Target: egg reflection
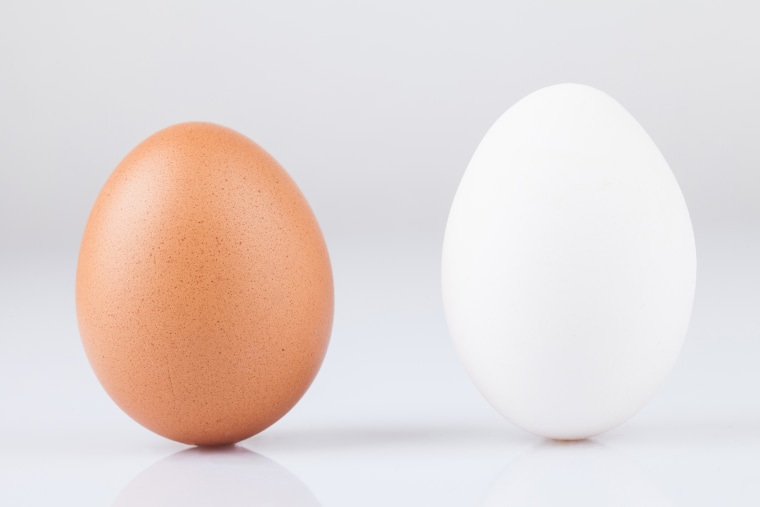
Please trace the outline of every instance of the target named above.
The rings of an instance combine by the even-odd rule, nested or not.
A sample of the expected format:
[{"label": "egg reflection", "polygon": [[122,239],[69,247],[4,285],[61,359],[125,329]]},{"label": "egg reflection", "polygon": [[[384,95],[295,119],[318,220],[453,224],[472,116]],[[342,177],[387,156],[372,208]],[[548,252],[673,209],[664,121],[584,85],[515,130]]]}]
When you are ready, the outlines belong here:
[{"label": "egg reflection", "polygon": [[114,507],[143,507],[160,506],[164,507],[181,506],[185,507],[219,505],[232,507],[236,506],[265,505],[269,507],[312,507],[320,505],[309,489],[287,469],[267,458],[241,447],[231,446],[220,448],[195,448],[182,451],[169,456],[150,466],[131,481],[120,494],[114,503]]},{"label": "egg reflection", "polygon": [[669,506],[673,504],[652,480],[635,464],[623,454],[594,441],[568,442],[564,443],[548,441],[535,447],[520,457],[505,470],[488,491],[483,502],[484,507],[523,506],[583,505],[587,507],[602,506]]}]

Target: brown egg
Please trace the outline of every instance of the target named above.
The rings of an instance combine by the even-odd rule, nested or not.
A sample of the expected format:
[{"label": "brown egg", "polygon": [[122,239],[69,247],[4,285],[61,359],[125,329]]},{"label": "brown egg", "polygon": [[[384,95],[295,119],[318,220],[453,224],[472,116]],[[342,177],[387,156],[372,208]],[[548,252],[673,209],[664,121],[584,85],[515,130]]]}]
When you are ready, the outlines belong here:
[{"label": "brown egg", "polygon": [[76,284],[77,315],[84,348],[97,377],[113,400],[139,423],[161,435],[187,444],[206,445],[232,444],[260,432],[282,417],[303,395],[319,369],[328,345],[333,313],[333,284],[329,258],[320,228],[305,198],[283,168],[261,147],[233,130],[207,123],[185,123],[162,130],[138,145],[116,168],[99,195],[87,223],[80,251]]}]

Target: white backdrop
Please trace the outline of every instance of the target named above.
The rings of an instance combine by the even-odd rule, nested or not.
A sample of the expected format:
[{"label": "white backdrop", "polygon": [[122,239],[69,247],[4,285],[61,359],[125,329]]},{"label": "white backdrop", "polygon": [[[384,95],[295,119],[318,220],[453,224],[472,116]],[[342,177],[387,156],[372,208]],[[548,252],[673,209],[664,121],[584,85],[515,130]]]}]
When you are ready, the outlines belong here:
[{"label": "white backdrop", "polygon": [[[251,503],[267,498],[290,505],[491,505],[554,502],[559,491],[566,504],[688,505],[749,504],[760,502],[760,311],[760,198],[760,31],[760,7],[745,1],[604,2],[391,1],[381,2],[127,2],[2,2],[0,10],[0,330],[0,504],[149,505],[149,501],[196,505],[212,493]],[[620,428],[590,442],[564,447],[527,435],[500,418],[473,388],[451,350],[440,303],[440,248],[449,206],[468,160],[488,128],[506,108],[536,88],[567,81],[589,84],[610,93],[639,120],[669,161],[689,205],[697,239],[699,270],[694,315],[682,358],[664,388],[642,412]],[[321,223],[332,257],[336,283],[335,327],[327,359],[311,390],[289,415],[230,454],[175,453],[184,449],[139,427],[114,406],[92,376],[78,340],[73,299],[76,254],[89,209],[110,171],[138,142],[163,127],[189,119],[218,122],[251,137],[276,157],[301,187]],[[249,484],[243,477],[265,473],[280,479]],[[214,475],[213,458],[230,468],[230,474]],[[208,489],[182,497],[189,482]],[[267,457],[248,458],[245,448]],[[287,484],[284,492],[266,485]]]},{"label": "white backdrop", "polygon": [[1,73],[0,78],[0,212],[15,219],[0,221],[0,236],[11,247],[75,248],[97,191],[120,159],[145,137],[168,125],[189,120],[214,121],[239,130],[269,150],[295,178],[313,206],[330,240],[382,233],[441,236],[448,209],[462,171],[487,128],[509,106],[536,88],[561,82],[581,82],[607,91],[633,113],[663,151],[681,184],[697,228],[760,220],[760,150],[756,147],[760,132],[758,7],[747,1],[681,2],[556,2],[431,2],[416,0],[365,3],[358,2],[132,2],[118,6],[99,2],[4,2],[0,10]]}]

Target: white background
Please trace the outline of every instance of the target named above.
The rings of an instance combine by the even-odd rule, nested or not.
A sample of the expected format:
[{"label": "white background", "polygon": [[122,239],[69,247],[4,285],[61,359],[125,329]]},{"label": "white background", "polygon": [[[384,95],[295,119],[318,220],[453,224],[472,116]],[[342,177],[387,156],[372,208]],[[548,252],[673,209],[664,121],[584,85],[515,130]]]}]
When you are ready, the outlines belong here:
[{"label": "white background", "polygon": [[[750,2],[501,2],[408,2],[161,3],[5,2],[0,6],[0,440],[0,505],[323,505],[755,505],[760,503],[760,277],[760,98],[760,10]],[[498,416],[472,386],[450,347],[440,300],[440,249],[448,209],[466,164],[486,130],[506,108],[534,89],[568,80],[596,86],[616,98],[640,121],[668,159],[689,205],[697,239],[699,269],[694,314],[682,357],[661,391],[641,413],[619,428],[585,443],[557,444],[522,432]],[[336,283],[336,317],[330,349],[318,378],[301,402],[279,423],[230,451],[200,452],[161,438],[135,424],[112,403],[92,375],[78,339],[73,296],[76,254],[89,209],[110,171],[137,143],[160,128],[186,120],[213,121],[233,128],[261,143],[290,172],[310,202],[322,226],[331,253]]]}]

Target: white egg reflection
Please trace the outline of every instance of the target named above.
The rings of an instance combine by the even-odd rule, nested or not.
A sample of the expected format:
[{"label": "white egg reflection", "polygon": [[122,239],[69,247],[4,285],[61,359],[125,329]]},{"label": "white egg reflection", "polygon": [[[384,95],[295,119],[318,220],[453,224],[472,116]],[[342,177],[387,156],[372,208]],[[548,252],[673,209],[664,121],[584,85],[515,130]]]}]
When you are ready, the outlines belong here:
[{"label": "white egg reflection", "polygon": [[673,504],[653,481],[639,467],[623,454],[593,441],[565,442],[554,442],[548,441],[535,447],[516,459],[491,486],[482,503],[483,507],[582,505],[586,507],[605,506],[645,506],[650,507],[669,506]]},{"label": "white egg reflection", "polygon": [[268,507],[315,507],[319,504],[308,488],[287,469],[267,458],[239,446],[219,448],[193,448],[173,454],[149,467],[132,480],[120,494],[114,503],[114,507],[146,507],[159,506],[166,507],[179,506],[186,507],[220,505],[231,507],[237,506],[264,505]]}]

